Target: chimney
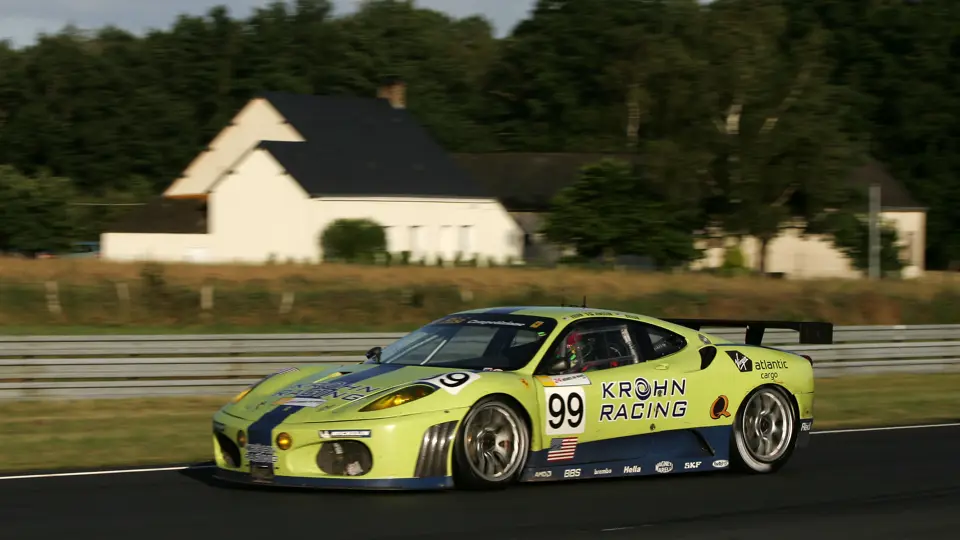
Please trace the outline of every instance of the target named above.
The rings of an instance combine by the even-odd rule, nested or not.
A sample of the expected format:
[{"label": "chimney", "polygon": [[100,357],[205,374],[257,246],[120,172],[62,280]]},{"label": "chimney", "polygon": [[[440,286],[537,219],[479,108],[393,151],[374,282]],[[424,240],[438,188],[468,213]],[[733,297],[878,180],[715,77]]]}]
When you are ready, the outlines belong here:
[{"label": "chimney", "polygon": [[388,77],[381,85],[378,90],[377,97],[388,100],[392,107],[396,109],[406,109],[406,84],[398,77]]}]

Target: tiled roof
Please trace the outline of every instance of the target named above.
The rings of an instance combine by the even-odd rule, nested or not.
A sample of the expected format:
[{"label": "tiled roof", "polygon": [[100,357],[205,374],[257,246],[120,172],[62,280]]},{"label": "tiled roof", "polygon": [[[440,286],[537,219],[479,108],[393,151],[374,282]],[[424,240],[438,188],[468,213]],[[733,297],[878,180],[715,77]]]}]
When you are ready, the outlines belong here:
[{"label": "tiled roof", "polygon": [[301,95],[276,92],[262,94],[307,142],[262,141],[260,147],[269,151],[304,189],[313,196],[375,196],[379,195],[478,198],[492,198],[492,194],[462,169],[455,162],[406,109],[394,109],[386,100],[351,97]]}]

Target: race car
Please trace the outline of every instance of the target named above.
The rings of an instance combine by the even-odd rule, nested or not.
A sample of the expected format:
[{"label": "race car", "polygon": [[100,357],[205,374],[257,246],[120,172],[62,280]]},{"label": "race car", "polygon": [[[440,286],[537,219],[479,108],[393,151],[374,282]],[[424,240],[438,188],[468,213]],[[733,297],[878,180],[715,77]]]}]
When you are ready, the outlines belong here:
[{"label": "race car", "polygon": [[[236,482],[300,487],[390,489],[495,488],[518,482],[539,482],[606,477],[658,475],[737,469],[755,473],[771,473],[784,466],[796,448],[807,445],[813,420],[814,380],[810,357],[761,345],[765,328],[785,328],[799,331],[799,343],[832,344],[832,323],[655,318],[626,312],[578,307],[518,307],[465,310],[434,321],[383,347],[373,347],[362,363],[307,365],[280,370],[242,391],[213,416],[213,446],[218,478]],[[704,327],[745,327],[745,343],[734,343],[700,331]]]}]

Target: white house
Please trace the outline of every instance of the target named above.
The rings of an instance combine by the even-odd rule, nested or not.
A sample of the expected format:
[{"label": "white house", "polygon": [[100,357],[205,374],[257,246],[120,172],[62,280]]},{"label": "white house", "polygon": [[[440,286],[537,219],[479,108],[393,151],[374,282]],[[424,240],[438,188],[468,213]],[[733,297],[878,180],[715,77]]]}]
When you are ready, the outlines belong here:
[{"label": "white house", "polygon": [[405,109],[404,85],[398,82],[382,88],[378,98],[315,96],[268,92],[250,101],[157,200],[130,215],[101,237],[102,258],[109,260],[135,260],[262,263],[269,260],[322,261],[321,234],[330,223],[339,218],[369,218],[385,226],[390,253],[410,252],[411,260],[453,260],[456,256],[501,262],[523,258],[523,232],[499,201],[460,168]]},{"label": "white house", "polygon": [[[896,230],[898,239],[900,260],[904,264],[901,274],[904,278],[917,278],[923,275],[925,267],[926,229],[926,208],[917,203],[901,184],[894,179],[881,165],[875,162],[869,162],[854,171],[850,181],[866,192],[871,184],[878,184],[880,188],[880,222]],[[797,229],[786,229],[768,244],[766,272],[779,273],[793,279],[814,278],[864,278],[864,272],[855,268],[850,259],[836,248],[829,237],[820,235],[801,235]],[[760,241],[752,236],[740,239],[726,237],[713,242],[703,241],[699,247],[706,249],[704,258],[694,264],[694,268],[715,268],[722,265],[726,246],[738,244],[749,268],[758,268],[760,257]]]},{"label": "white house", "polygon": [[[495,193],[525,230],[527,241],[525,260],[554,259],[560,255],[538,233],[550,200],[559,190],[575,181],[581,167],[608,158],[613,158],[644,166],[636,154],[520,153],[493,153],[489,154],[453,154],[455,159],[480,182]],[[881,221],[897,229],[901,260],[905,263],[902,275],[909,278],[922,276],[925,268],[926,230],[926,208],[914,200],[904,187],[877,162],[868,162],[854,171],[848,180],[866,194],[871,184],[879,184],[881,188]],[[782,273],[788,278],[857,278],[863,276],[845,255],[834,246],[830,238],[811,235],[801,237],[796,230],[786,229],[768,245],[766,271],[772,273]],[[695,270],[720,267],[723,263],[725,246],[739,242],[747,267],[759,269],[759,242],[754,238],[737,238],[729,236],[698,242],[698,247],[705,249],[704,257],[690,266]]]}]

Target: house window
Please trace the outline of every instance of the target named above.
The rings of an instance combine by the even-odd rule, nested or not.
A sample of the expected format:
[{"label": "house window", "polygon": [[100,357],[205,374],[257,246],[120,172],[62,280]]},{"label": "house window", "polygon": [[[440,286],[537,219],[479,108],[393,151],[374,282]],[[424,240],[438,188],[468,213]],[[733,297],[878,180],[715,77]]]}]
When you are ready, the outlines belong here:
[{"label": "house window", "polygon": [[469,258],[471,255],[471,251],[472,247],[470,242],[471,238],[472,227],[468,225],[459,227],[459,233],[458,250],[465,258]]},{"label": "house window", "polygon": [[420,254],[421,247],[420,243],[421,227],[419,226],[409,226],[409,250],[412,256],[416,256]]}]

